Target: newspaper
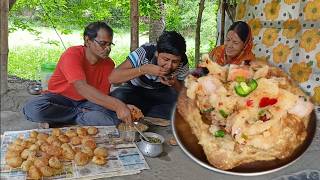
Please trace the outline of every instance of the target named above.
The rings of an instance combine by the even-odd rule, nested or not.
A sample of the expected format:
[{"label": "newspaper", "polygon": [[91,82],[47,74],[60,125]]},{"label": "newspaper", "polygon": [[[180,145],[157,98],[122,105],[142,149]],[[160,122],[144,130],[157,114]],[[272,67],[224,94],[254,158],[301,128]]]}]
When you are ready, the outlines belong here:
[{"label": "newspaper", "polygon": [[[106,147],[108,151],[107,163],[103,166],[97,165],[91,162],[84,166],[78,166],[72,161],[64,161],[63,171],[59,174],[55,176],[49,177],[43,177],[43,179],[95,179],[105,177],[109,177],[127,175],[136,174],[141,172],[141,170],[150,169],[146,161],[134,142],[125,142],[119,137],[119,132],[115,126],[96,126],[99,130],[98,134],[94,136],[98,147]],[[1,139],[1,179],[16,180],[27,179],[27,173],[22,171],[20,168],[11,168],[5,164],[5,156],[8,145],[14,141],[17,137],[29,138],[29,133],[33,130],[26,130],[24,131],[9,131],[5,132]],[[51,129],[33,129],[39,132],[50,134]],[[77,127],[69,127],[60,129],[64,132],[68,129]]]}]

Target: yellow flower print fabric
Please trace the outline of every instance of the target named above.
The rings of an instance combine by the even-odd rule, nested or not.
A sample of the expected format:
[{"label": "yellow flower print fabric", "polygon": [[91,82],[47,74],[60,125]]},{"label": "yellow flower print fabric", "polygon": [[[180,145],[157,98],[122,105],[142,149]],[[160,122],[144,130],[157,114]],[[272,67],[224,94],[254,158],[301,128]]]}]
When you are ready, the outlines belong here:
[{"label": "yellow flower print fabric", "polygon": [[274,47],[272,52],[273,60],[276,64],[283,63],[285,63],[287,61],[288,57],[291,53],[291,51],[288,45],[283,44],[279,44],[275,47]]},{"label": "yellow flower print fabric", "polygon": [[319,0],[315,0],[313,1],[309,1],[305,6],[303,11],[305,15],[305,20],[309,20],[314,21],[318,20],[320,17],[320,2]]},{"label": "yellow flower print fabric", "polygon": [[315,49],[317,45],[320,41],[319,40],[320,36],[318,35],[319,31],[319,29],[314,29],[310,30],[306,30],[302,35],[302,38],[300,39],[302,39],[300,43],[300,47],[304,49],[307,53],[308,52],[315,50]]},{"label": "yellow flower print fabric", "polygon": [[267,3],[266,4],[264,8],[263,9],[267,20],[274,20],[278,19],[279,14],[280,10],[280,2],[277,0],[272,0],[271,2]]},{"label": "yellow flower print fabric", "polygon": [[298,32],[299,33],[301,30],[301,26],[300,22],[296,19],[290,19],[286,20],[283,24],[283,28],[282,35],[289,39],[295,38]]},{"label": "yellow flower print fabric", "polygon": [[250,26],[252,30],[253,35],[255,36],[259,35],[260,31],[262,27],[262,25],[259,19],[254,18],[254,19],[247,20],[249,21],[247,22]]},{"label": "yellow flower print fabric", "polygon": [[290,5],[298,2],[300,0],[284,0],[285,3]]},{"label": "yellow flower print fabric", "polygon": [[262,42],[265,46],[269,47],[273,45],[275,42],[278,36],[278,30],[273,28],[266,28],[266,29],[263,34]]},{"label": "yellow flower print fabric", "polygon": [[301,83],[308,81],[312,72],[312,70],[309,64],[307,64],[304,62],[300,63],[295,63],[291,66],[290,71],[292,79],[293,79]]},{"label": "yellow flower print fabric", "polygon": [[288,73],[313,100],[315,104],[320,105],[320,0],[240,0],[237,9],[236,19],[246,21],[252,29],[252,32],[254,36],[254,48],[253,50],[257,60],[268,61],[272,64],[281,68]]}]

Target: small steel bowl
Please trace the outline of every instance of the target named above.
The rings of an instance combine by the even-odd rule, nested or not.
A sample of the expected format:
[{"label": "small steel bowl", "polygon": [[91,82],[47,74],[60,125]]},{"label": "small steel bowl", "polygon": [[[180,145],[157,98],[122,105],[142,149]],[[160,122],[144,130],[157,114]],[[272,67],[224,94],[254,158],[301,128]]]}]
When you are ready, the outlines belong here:
[{"label": "small steel bowl", "polygon": [[37,95],[41,94],[42,89],[41,84],[32,82],[32,83],[29,84],[27,88],[28,93],[32,95]]},{"label": "small steel bowl", "polygon": [[138,147],[142,153],[144,155],[150,157],[156,157],[160,155],[163,151],[163,149],[164,137],[158,134],[150,132],[144,132],[146,133],[142,133],[147,137],[152,137],[160,139],[161,142],[159,143],[152,143],[145,141],[143,137],[141,135],[139,136],[141,141],[137,142]]}]

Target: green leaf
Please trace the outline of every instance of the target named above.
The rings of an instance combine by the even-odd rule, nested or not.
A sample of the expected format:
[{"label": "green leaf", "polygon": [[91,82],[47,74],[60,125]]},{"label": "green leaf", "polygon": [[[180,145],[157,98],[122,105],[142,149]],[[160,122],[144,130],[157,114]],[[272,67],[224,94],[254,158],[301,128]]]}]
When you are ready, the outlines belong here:
[{"label": "green leaf", "polygon": [[201,113],[207,113],[212,112],[215,108],[212,107],[207,109],[201,110]]},{"label": "green leaf", "polygon": [[263,116],[261,115],[265,114],[266,111],[265,110],[261,110],[258,112],[258,116]]},{"label": "green leaf", "polygon": [[243,139],[247,140],[248,138],[248,136],[242,133],[241,136]]},{"label": "green leaf", "polygon": [[54,40],[49,40],[45,43],[52,45],[59,46],[60,45],[60,41]]},{"label": "green leaf", "polygon": [[247,80],[242,76],[237,76],[236,78],[236,82],[240,83],[241,82],[245,82]]},{"label": "green leaf", "polygon": [[224,137],[225,136],[225,132],[223,130],[219,130],[215,132],[214,136],[217,137]]},{"label": "green leaf", "polygon": [[224,118],[227,118],[229,114],[227,113],[223,110],[219,110],[219,114]]},{"label": "green leaf", "polygon": [[314,62],[313,61],[309,61],[307,64],[307,66],[311,67],[312,65],[313,67]]}]

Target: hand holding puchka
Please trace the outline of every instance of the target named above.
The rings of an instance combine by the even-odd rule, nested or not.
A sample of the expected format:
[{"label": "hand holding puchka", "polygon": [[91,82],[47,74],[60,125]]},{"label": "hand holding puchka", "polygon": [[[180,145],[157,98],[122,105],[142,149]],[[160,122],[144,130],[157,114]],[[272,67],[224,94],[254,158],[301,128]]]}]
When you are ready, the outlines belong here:
[{"label": "hand holding puchka", "polygon": [[168,86],[172,86],[178,81],[176,76],[172,75],[168,75],[170,76],[164,76],[160,77],[160,81],[161,83],[166,85]]},{"label": "hand holding puchka", "polygon": [[166,69],[160,66],[152,64],[144,64],[146,65],[142,65],[140,68],[140,71],[144,73],[145,74],[147,74],[157,76],[164,76],[168,73]]}]

